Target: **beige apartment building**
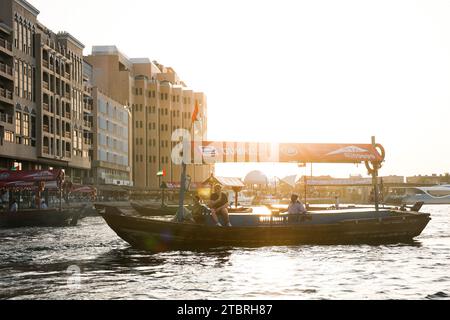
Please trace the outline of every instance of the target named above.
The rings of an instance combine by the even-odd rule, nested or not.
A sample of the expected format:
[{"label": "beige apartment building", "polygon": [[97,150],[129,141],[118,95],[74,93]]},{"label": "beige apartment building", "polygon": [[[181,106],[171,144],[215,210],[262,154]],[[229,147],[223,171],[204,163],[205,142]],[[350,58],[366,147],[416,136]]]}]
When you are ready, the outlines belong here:
[{"label": "beige apartment building", "polygon": [[52,167],[65,169],[67,178],[76,183],[89,183],[92,157],[92,118],[93,102],[91,94],[85,84],[87,80],[83,73],[83,44],[67,32],[54,33],[37,20],[39,11],[25,0],[1,0],[0,21],[0,168],[7,169],[14,167],[24,170],[41,169]]},{"label": "beige apartment building", "polygon": [[[199,107],[200,129],[203,139],[207,140],[207,101],[204,93],[195,91],[187,87],[172,68],[164,66],[147,58],[131,59],[124,55],[114,46],[95,46],[92,50],[92,54],[84,58],[93,67],[93,83],[106,95],[120,103],[131,108],[132,114],[132,166],[134,186],[143,189],[157,189],[162,181],[178,184],[180,180],[181,170],[180,166],[172,163],[172,149],[177,143],[172,140],[172,134],[174,130],[183,128],[191,131],[192,114],[197,101]],[[209,177],[211,167],[207,165],[188,165],[187,172],[193,182],[202,182]],[[160,179],[156,174],[163,169],[167,175]]]}]

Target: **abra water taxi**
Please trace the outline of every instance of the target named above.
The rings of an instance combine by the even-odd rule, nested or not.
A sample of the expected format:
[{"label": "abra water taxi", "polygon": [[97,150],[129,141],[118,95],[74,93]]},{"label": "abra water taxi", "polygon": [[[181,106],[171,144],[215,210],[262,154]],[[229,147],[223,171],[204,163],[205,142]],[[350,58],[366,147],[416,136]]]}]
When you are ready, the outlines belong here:
[{"label": "abra water taxi", "polygon": [[[16,194],[18,200],[25,194],[34,194],[37,200],[36,209],[23,209],[19,200],[17,211],[11,212],[8,202],[0,212],[0,228],[39,227],[48,227],[75,226],[82,217],[82,211],[73,208],[63,209],[61,200],[63,191],[64,173],[62,170],[44,170],[22,171],[14,171],[2,170],[0,173],[0,189],[7,190],[9,195]],[[41,194],[46,189],[50,189],[59,195],[60,200],[60,204],[59,208],[40,208],[40,204]]]},{"label": "abra water taxi", "polygon": [[[197,248],[221,246],[248,246],[298,244],[352,244],[369,243],[374,244],[408,242],[419,236],[430,220],[430,215],[426,213],[419,213],[420,205],[408,211],[397,210],[393,208],[379,209],[377,195],[375,201],[375,208],[353,208],[355,209],[313,211],[300,215],[290,215],[286,214],[266,215],[247,213],[230,213],[231,227],[214,227],[211,217],[207,216],[203,224],[185,223],[181,209],[177,213],[177,222],[134,215],[112,206],[107,206],[103,216],[108,225],[123,239],[134,247],[155,251],[182,248]],[[381,145],[375,143],[374,138],[371,144],[279,144],[274,147],[261,144],[256,146],[244,143],[203,142],[200,147],[194,148],[193,152],[198,152],[209,161],[213,158],[213,162],[226,162],[239,160],[249,162],[266,161],[293,162],[364,163],[372,176],[376,195],[378,194],[377,175],[384,159],[384,150]],[[183,187],[180,192],[180,208],[183,208],[184,194]],[[184,180],[183,176],[187,162],[183,161],[182,186]],[[265,157],[270,149],[272,156]]]}]

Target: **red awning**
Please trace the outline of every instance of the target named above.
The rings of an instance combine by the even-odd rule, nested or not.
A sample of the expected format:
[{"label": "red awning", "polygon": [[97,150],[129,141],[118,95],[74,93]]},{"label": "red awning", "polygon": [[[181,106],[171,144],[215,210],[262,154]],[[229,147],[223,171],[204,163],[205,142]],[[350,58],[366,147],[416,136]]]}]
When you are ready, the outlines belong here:
[{"label": "red awning", "polygon": [[284,143],[258,143],[236,142],[215,142],[205,141],[197,144],[193,142],[193,151],[191,163],[249,162],[284,162],[307,163],[353,163],[370,162],[381,163],[384,159],[384,150],[382,146],[378,144],[375,147],[371,144],[306,144]]},{"label": "red awning", "polygon": [[24,171],[20,171],[0,170],[0,183],[15,182],[36,182],[55,181],[64,179],[64,171],[60,170],[42,170]]}]

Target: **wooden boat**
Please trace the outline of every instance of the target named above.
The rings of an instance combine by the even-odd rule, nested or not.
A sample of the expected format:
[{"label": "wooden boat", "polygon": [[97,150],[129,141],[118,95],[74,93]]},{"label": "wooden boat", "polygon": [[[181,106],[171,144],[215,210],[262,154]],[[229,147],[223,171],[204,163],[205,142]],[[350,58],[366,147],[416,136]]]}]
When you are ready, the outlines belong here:
[{"label": "wooden boat", "polygon": [[43,198],[41,196],[44,189],[58,191],[60,203],[59,208],[39,209],[20,209],[14,213],[0,213],[0,228],[7,228],[30,227],[48,227],[75,226],[82,217],[81,210],[73,208],[62,209],[62,196],[65,184],[64,181],[64,171],[61,169],[39,170],[22,171],[0,170],[0,188],[4,188],[15,192],[19,192],[20,199],[20,193],[24,190],[30,190],[35,192],[37,201]]},{"label": "wooden boat", "polygon": [[[200,147],[191,144],[191,151],[188,143],[183,143],[183,154],[196,153],[205,160],[219,162],[233,162],[244,161],[251,162],[250,159],[257,159],[261,162],[273,162],[274,156],[278,162],[318,163],[364,163],[372,178],[374,190],[374,208],[360,208],[340,210],[319,210],[297,215],[281,214],[264,215],[248,213],[229,214],[232,227],[216,227],[210,215],[206,216],[205,223],[199,224],[183,222],[184,214],[179,210],[172,222],[126,213],[115,206],[107,206],[103,216],[108,225],[123,239],[134,247],[155,251],[179,248],[194,248],[224,246],[295,245],[300,244],[380,244],[410,242],[421,233],[431,219],[429,214],[419,212],[421,204],[416,205],[408,211],[391,208],[379,208],[379,200],[378,171],[381,167],[385,156],[384,148],[372,139],[372,144],[279,144],[274,147],[270,145],[235,142],[213,142],[203,141]],[[181,158],[182,167],[179,206],[183,207],[186,181],[186,171],[187,163]],[[278,151],[277,155],[266,156],[266,150]]]},{"label": "wooden boat", "polygon": [[137,211],[140,215],[145,216],[172,216],[176,214],[178,207],[179,206],[173,205],[162,206],[154,205],[144,205],[146,206],[133,202],[130,203],[133,209]]},{"label": "wooden boat", "polygon": [[363,210],[359,209],[332,211],[320,211],[303,215],[286,215],[272,216],[252,214],[231,214],[230,219],[233,227],[215,227],[209,215],[204,224],[180,223],[176,222],[157,220],[146,217],[125,214],[117,207],[107,207],[103,217],[109,226],[124,240],[134,247],[152,251],[158,251],[170,249],[215,247],[220,246],[294,245],[299,244],[381,244],[410,242],[421,233],[430,220],[430,215],[425,213],[387,209],[376,211],[372,209]]},{"label": "wooden boat", "polygon": [[59,209],[32,209],[28,210],[21,210],[16,213],[0,213],[0,227],[3,228],[35,227],[51,227],[74,226],[78,223],[78,220],[82,218],[80,213],[76,210],[64,210],[60,211]]}]

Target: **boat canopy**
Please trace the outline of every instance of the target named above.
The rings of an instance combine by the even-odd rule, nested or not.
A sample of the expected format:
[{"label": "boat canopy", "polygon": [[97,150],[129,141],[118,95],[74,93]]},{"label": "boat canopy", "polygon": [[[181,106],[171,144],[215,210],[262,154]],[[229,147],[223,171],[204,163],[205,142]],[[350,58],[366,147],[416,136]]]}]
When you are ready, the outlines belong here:
[{"label": "boat canopy", "polygon": [[211,164],[215,163],[238,162],[277,162],[300,163],[360,163],[364,162],[376,163],[380,163],[384,161],[384,148],[379,144],[340,144],[300,143],[264,143],[202,141],[204,142],[193,142],[192,155],[194,163],[207,163]]},{"label": "boat canopy", "polygon": [[245,187],[245,185],[240,178],[226,177],[220,177],[211,175],[208,179],[203,182],[203,184],[207,184],[212,185],[219,184],[225,187],[232,187],[230,188],[236,187],[241,188]]}]

